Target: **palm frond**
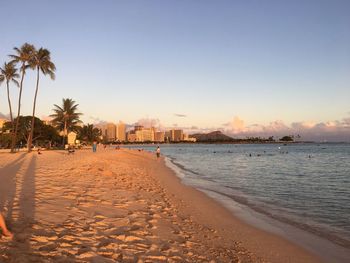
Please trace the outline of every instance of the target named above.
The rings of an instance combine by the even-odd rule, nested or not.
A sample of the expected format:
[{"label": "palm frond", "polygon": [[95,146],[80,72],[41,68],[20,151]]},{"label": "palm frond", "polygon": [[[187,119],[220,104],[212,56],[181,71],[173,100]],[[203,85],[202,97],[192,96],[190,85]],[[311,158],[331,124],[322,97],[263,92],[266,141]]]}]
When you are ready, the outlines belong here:
[{"label": "palm frond", "polygon": [[18,88],[20,84],[19,83],[16,79],[12,79],[12,81]]},{"label": "palm frond", "polygon": [[2,77],[4,82],[5,79],[8,82],[12,81],[15,82],[18,77],[19,79],[19,75],[17,72],[17,68],[16,68],[14,63],[8,62],[10,63],[5,62],[3,67],[0,67],[0,74]]},{"label": "palm frond", "polygon": [[51,60],[51,58],[50,51],[44,48],[41,48],[36,52],[35,57],[33,64],[39,69],[40,69],[43,74],[45,75],[49,75],[52,80],[56,79],[55,78],[54,70],[55,71],[56,70],[56,66],[54,64]]},{"label": "palm frond", "polygon": [[12,58],[11,62],[16,63],[22,63],[22,71],[24,75],[25,70],[27,67],[27,66],[32,64],[31,60],[32,61],[35,54],[36,49],[35,48],[33,45],[26,43],[19,48],[18,47],[14,47],[15,54],[10,54],[9,57]]},{"label": "palm frond", "polygon": [[77,108],[78,104],[76,104],[74,100],[70,99],[66,98],[68,99],[63,98],[62,101],[62,106],[57,106],[59,105],[54,104],[54,108],[52,109],[54,113],[49,116],[53,118],[52,122],[57,126],[63,129],[65,123],[67,125],[67,129],[69,130],[73,130],[75,126],[81,122],[79,118],[82,114],[78,112],[77,113]]}]

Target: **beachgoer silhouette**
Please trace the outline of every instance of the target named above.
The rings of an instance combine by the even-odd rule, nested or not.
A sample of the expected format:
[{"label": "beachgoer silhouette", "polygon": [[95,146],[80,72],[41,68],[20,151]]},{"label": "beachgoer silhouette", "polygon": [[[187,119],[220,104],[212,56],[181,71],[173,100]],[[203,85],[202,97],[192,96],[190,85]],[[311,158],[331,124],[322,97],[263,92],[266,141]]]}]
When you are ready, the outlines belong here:
[{"label": "beachgoer silhouette", "polygon": [[97,143],[95,140],[93,143],[92,150],[93,148],[93,152],[96,152],[97,150]]},{"label": "beachgoer silhouette", "polygon": [[161,157],[160,156],[160,148],[161,147],[157,146],[156,153],[157,158]]}]

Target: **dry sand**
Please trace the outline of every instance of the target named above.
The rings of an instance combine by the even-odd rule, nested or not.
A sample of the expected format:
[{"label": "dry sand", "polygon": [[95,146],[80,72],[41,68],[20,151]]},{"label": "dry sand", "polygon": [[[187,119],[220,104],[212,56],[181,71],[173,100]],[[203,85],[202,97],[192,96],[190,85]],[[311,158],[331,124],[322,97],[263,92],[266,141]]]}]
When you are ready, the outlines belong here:
[{"label": "dry sand", "polygon": [[73,155],[58,151],[47,151],[40,155],[34,153],[0,154],[0,204],[10,229],[16,234],[12,242],[0,237],[0,262],[321,262],[318,258],[278,236],[264,232],[246,224],[233,216],[230,212],[202,193],[194,189],[183,185],[170,169],[165,166],[162,159],[158,160],[150,153],[124,149],[120,150],[99,149],[95,154],[87,150],[78,151]]}]

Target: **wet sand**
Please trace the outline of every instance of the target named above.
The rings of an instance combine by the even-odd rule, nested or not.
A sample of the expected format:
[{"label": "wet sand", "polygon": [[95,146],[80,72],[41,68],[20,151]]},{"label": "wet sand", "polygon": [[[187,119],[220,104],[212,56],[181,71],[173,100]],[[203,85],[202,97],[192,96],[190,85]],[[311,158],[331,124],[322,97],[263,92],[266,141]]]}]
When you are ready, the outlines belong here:
[{"label": "wet sand", "polygon": [[21,153],[14,154],[0,153],[0,205],[9,227],[16,234],[12,242],[0,237],[0,262],[322,262],[316,256],[280,237],[256,228],[243,222],[222,206],[201,192],[182,184],[170,169],[165,166],[163,159],[157,160],[154,154],[132,150],[122,150],[100,149],[95,154],[88,150],[77,151],[73,156],[61,151],[44,151],[42,155]]}]

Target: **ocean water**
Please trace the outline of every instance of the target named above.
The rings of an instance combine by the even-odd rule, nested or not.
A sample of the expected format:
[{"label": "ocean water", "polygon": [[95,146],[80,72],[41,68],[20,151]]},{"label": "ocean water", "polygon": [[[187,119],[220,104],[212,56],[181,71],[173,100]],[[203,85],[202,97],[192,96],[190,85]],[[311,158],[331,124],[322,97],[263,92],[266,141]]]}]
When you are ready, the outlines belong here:
[{"label": "ocean water", "polygon": [[[266,216],[291,225],[319,236],[348,249],[350,248],[350,144],[303,144],[244,144],[240,145],[230,144],[181,144],[161,145],[161,153],[167,157],[168,164],[175,170],[184,183],[204,191],[214,193],[220,200],[220,196],[246,206]],[[155,151],[155,145],[141,147],[146,150]]]}]

